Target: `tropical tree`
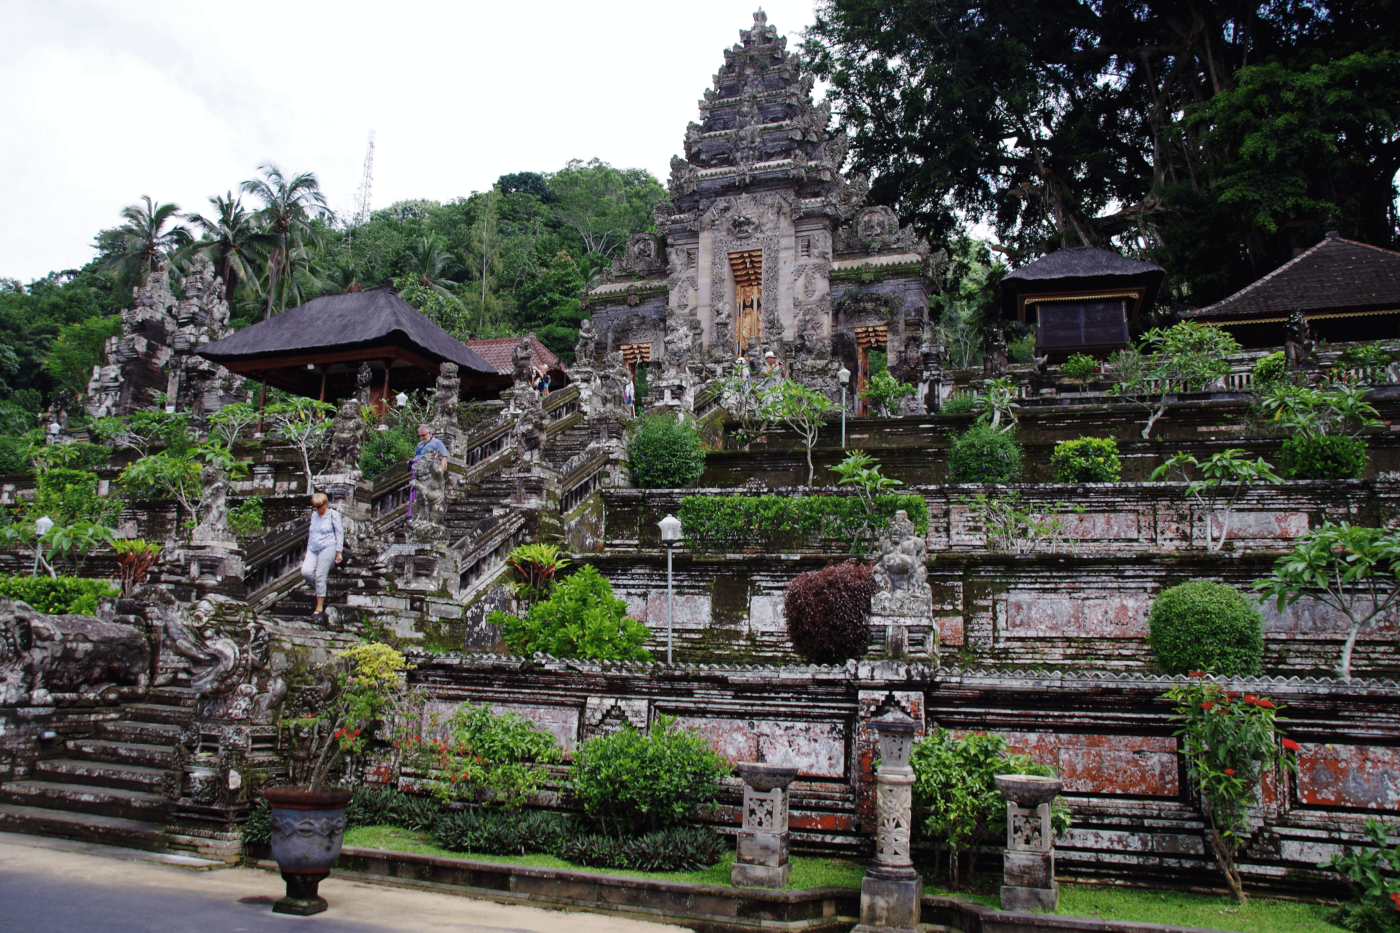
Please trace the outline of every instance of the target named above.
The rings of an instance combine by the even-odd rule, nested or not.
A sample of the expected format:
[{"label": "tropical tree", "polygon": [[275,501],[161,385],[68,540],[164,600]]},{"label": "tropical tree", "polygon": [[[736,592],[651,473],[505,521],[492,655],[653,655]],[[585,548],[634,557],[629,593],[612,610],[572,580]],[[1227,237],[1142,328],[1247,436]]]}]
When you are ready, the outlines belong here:
[{"label": "tropical tree", "polygon": [[126,222],[115,231],[115,248],[108,256],[107,267],[115,272],[124,285],[133,285],[192,241],[189,231],[179,223],[171,224],[179,216],[179,206],[173,203],[156,204],[150,196],[142,195],[142,204],[129,205],[120,212]]},{"label": "tropical tree", "polygon": [[263,412],[273,426],[271,433],[273,437],[287,441],[299,451],[303,463],[307,495],[313,494],[313,474],[309,460],[312,452],[319,449],[328,439],[332,423],[329,419],[335,413],[335,406],[324,402],[300,397],[294,397],[285,402],[268,406]]},{"label": "tropical tree", "polygon": [[1148,439],[1154,426],[1177,393],[1197,391],[1228,373],[1231,368],[1226,358],[1240,349],[1233,337],[1222,329],[1187,321],[1168,329],[1153,329],[1144,334],[1137,344],[1119,351],[1110,359],[1108,368],[1116,380],[1108,394],[1147,408],[1149,415],[1141,436]]},{"label": "tropical tree", "polygon": [[[70,390],[78,398],[85,394],[95,366],[103,363],[106,340],[121,333],[121,319],[117,316],[91,318],[63,327],[44,360],[44,368],[58,384]],[[6,370],[6,361],[0,358],[0,374]]]},{"label": "tropical tree", "polygon": [[496,294],[496,278],[500,272],[503,245],[499,221],[500,192],[494,188],[481,196],[481,209],[476,221],[470,229],[468,246],[460,253],[471,287],[468,307],[475,313],[479,328],[484,329],[495,323],[502,305]]},{"label": "tropical tree", "polygon": [[[421,288],[428,289],[445,298],[455,298],[450,288],[456,284],[447,274],[453,264],[453,260],[442,237],[435,234],[429,234],[424,236],[410,248],[408,254],[409,274]],[[404,297],[402,290],[399,297]]]},{"label": "tropical tree", "polygon": [[760,417],[769,423],[778,422],[785,424],[801,438],[804,444],[808,471],[806,485],[813,485],[814,469],[811,455],[826,415],[836,407],[825,395],[792,381],[784,379],[774,386],[761,392]]},{"label": "tropical tree", "polygon": [[196,247],[208,256],[214,264],[216,272],[224,282],[227,295],[232,296],[241,284],[257,289],[257,268],[260,252],[268,245],[268,237],[260,228],[255,215],[244,208],[241,198],[228,191],[224,196],[215,196],[208,198],[215,212],[209,217],[192,212],[184,217],[202,236]]},{"label": "tropical tree", "polygon": [[[267,300],[264,319],[270,318],[276,306],[279,311],[286,308],[285,300],[295,292],[296,264],[309,270],[311,255],[304,249],[305,242],[315,236],[313,221],[329,216],[330,212],[314,173],[306,172],[287,178],[277,166],[269,163],[258,167],[263,177],[246,180],[241,186],[243,191],[259,199],[262,203],[254,215],[269,240],[266,256]],[[293,283],[290,290],[282,284],[289,280]]]}]

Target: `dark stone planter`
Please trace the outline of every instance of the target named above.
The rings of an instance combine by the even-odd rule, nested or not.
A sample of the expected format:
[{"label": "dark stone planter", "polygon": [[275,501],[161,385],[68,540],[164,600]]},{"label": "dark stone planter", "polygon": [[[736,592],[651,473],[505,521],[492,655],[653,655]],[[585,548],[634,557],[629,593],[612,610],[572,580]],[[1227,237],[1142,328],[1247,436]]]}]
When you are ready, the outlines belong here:
[{"label": "dark stone planter", "polygon": [[343,788],[329,788],[313,792],[303,787],[276,787],[263,792],[271,807],[271,828],[270,847],[286,885],[286,896],[273,904],[273,912],[306,916],[326,911],[328,904],[318,893],[318,884],[327,877],[340,854],[346,825],[345,811],[353,795],[351,791]]}]

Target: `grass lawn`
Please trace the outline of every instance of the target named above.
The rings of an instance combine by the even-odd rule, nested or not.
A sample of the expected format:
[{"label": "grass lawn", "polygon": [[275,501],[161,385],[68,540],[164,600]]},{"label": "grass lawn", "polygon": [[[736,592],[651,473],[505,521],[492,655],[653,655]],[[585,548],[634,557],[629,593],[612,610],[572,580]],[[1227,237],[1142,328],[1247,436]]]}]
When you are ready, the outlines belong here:
[{"label": "grass lawn", "polygon": [[[1148,889],[1086,884],[1061,884],[1059,914],[1207,928],[1238,933],[1346,933],[1326,920],[1330,906],[1252,898],[1248,906],[1238,907],[1230,897]],[[581,867],[549,855],[508,856],[450,851],[434,845],[429,834],[388,826],[349,828],[345,834],[345,845],[438,856],[479,859],[483,861],[693,883],[729,886],[732,852],[716,865],[700,871],[661,873]],[[791,890],[832,886],[858,889],[865,869],[861,863],[843,859],[793,856]],[[928,883],[926,893],[967,897],[992,907],[999,907],[999,876],[979,875],[972,891],[954,891]]]},{"label": "grass lawn", "polygon": [[[728,886],[734,857],[732,852],[715,865],[703,870],[687,872],[649,872],[579,866],[547,854],[512,856],[452,851],[433,844],[430,835],[391,826],[352,827],[345,831],[344,845],[457,858],[466,858],[501,863],[692,883]],[[793,856],[790,890],[834,886],[858,889],[865,870],[862,864],[844,859]]]}]

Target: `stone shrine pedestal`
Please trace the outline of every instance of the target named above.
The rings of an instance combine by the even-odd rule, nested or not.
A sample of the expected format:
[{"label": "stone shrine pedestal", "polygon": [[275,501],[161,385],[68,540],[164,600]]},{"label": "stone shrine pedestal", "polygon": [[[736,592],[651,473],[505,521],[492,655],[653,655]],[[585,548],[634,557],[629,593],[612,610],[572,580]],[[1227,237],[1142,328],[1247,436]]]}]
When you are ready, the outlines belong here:
[{"label": "stone shrine pedestal", "polygon": [[731,871],[731,885],[738,887],[757,887],[779,889],[786,887],[790,878],[788,817],[789,813],[789,796],[787,788],[797,776],[797,768],[759,763],[741,762],[736,766],[745,783],[742,827],[737,839],[736,859]]},{"label": "stone shrine pedestal", "polygon": [[876,855],[861,884],[860,922],[851,933],[916,933],[920,923],[923,883],[910,858],[910,842],[912,823],[912,789],[915,778],[908,759],[919,723],[897,710],[869,723],[878,732],[881,763],[876,774]]},{"label": "stone shrine pedestal", "polygon": [[1004,861],[1004,879],[1000,894],[1002,910],[1052,912],[1058,908],[1058,885],[1055,879],[1051,802],[1062,789],[1062,782],[1059,778],[1025,775],[998,775],[995,782],[1007,799],[1007,840]]}]

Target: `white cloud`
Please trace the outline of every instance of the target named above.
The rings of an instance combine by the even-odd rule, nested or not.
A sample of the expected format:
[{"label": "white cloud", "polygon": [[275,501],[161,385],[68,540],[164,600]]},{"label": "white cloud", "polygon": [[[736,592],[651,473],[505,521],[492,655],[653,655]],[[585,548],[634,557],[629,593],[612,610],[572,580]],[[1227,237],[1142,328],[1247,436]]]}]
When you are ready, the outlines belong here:
[{"label": "white cloud", "polygon": [[[0,29],[16,54],[0,63],[0,275],[27,279],[87,261],[96,230],[116,224],[119,209],[145,194],[201,211],[208,196],[233,188],[263,161],[275,161],[287,171],[314,170],[334,207],[349,210],[359,179],[367,130],[377,129],[373,200],[377,207],[408,198],[448,199],[484,189],[504,172],[559,169],[569,158],[601,158],[621,167],[645,167],[664,180],[700,97],[741,28],[748,28],[757,0],[719,0],[700,6],[640,2],[580,3],[320,2],[248,0],[238,5],[135,0],[83,3],[43,0],[0,6]],[[770,22],[789,36],[789,49],[812,17],[812,0],[765,2]]]}]

